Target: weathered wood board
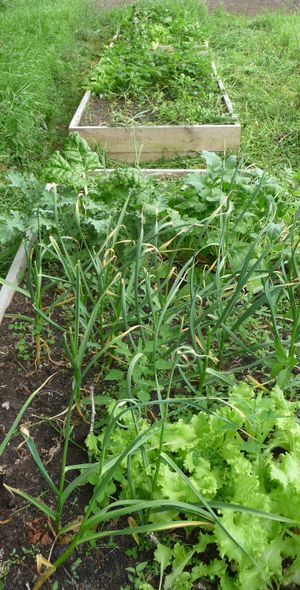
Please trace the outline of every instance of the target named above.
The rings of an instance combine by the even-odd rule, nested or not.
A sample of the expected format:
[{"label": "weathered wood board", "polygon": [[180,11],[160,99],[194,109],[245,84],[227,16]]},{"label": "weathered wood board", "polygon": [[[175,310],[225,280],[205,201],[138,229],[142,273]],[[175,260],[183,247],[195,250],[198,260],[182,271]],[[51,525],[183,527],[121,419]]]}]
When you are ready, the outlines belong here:
[{"label": "weathered wood board", "polygon": [[[188,168],[148,168],[146,169],[140,169],[142,173],[146,176],[153,176],[161,178],[168,177],[180,178],[188,174],[195,173],[200,174],[204,174],[208,171],[206,169]],[[107,174],[108,175],[114,172],[116,169],[108,168],[102,168],[100,169],[96,169],[93,174],[96,175],[102,174],[101,175]]]},{"label": "weathered wood board", "polygon": [[136,162],[155,161],[163,158],[168,159],[178,157],[199,155],[202,151],[221,152],[238,149],[240,145],[241,127],[235,114],[230,100],[225,91],[224,84],[218,77],[216,66],[212,63],[212,67],[226,110],[230,113],[233,122],[228,124],[183,125],[123,126],[96,125],[90,126],[82,125],[81,121],[91,99],[91,91],[86,91],[69,127],[70,132],[77,132],[91,144],[98,144],[105,149],[111,158],[120,161],[131,163]]},{"label": "weathered wood board", "polygon": [[15,288],[19,285],[27,265],[28,252],[34,244],[36,236],[31,233],[27,238],[26,243],[22,240],[6,277],[5,281],[0,290],[0,324],[1,324],[3,317],[13,298],[15,292]]}]

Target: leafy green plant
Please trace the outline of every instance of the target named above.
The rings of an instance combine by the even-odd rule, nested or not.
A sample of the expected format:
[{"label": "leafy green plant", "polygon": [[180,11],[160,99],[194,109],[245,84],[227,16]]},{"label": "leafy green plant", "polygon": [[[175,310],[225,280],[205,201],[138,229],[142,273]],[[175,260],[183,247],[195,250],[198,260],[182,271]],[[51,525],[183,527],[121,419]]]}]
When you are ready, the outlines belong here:
[{"label": "leafy green plant", "polygon": [[9,325],[9,328],[13,336],[16,337],[15,347],[18,355],[20,359],[25,360],[29,360],[31,357],[31,348],[30,344],[27,340],[26,337],[28,325],[24,322],[15,322]]},{"label": "leafy green plant", "polygon": [[0,576],[0,586],[1,590],[5,590],[5,583],[9,576],[11,567],[15,565],[19,565],[25,562],[28,557],[35,557],[36,553],[36,548],[33,546],[29,547],[21,547],[18,552],[16,548],[13,548],[8,557],[3,563],[1,559]]},{"label": "leafy green plant", "polygon": [[[186,547],[179,540],[173,549],[159,544],[154,554],[161,567],[161,589],[191,588],[199,580],[220,578],[220,589],[249,588],[249,579],[253,588],[259,590],[269,587],[266,577],[278,585],[297,582],[299,574],[298,555],[300,542],[298,532],[291,522],[300,520],[300,507],[298,493],[298,450],[300,438],[300,429],[295,413],[299,404],[286,401],[278,387],[268,394],[256,394],[248,385],[240,384],[229,391],[227,401],[216,406],[208,399],[207,410],[189,414],[187,418],[172,419],[164,424],[163,447],[154,498],[195,504],[202,496],[210,506],[219,510],[219,519],[211,533],[200,533],[198,541]],[[156,433],[145,446],[149,464],[145,473],[141,452],[130,456],[130,478],[134,483],[134,494],[141,498],[153,497],[151,481],[160,452],[160,434]],[[107,455],[112,459],[136,436],[136,423],[129,411],[119,419],[120,426],[112,433]],[[132,491],[128,474],[128,459],[121,463],[116,481],[121,484],[120,498],[131,499]],[[98,437],[89,434],[88,443],[96,457],[102,446],[105,434]],[[208,563],[202,560],[207,548],[217,546],[217,557]],[[146,418],[137,418],[140,433],[147,431],[150,421]],[[152,514],[150,519],[154,523],[163,521],[164,515],[162,511],[158,515]],[[179,513],[167,511],[164,517],[169,521],[171,514],[176,521]],[[163,572],[171,565],[172,569],[162,585]],[[266,520],[268,513],[282,515],[272,521]],[[290,559],[290,565],[284,565],[285,558]]]},{"label": "leafy green plant", "polygon": [[[253,270],[250,264],[252,250],[247,254],[238,281],[234,272],[223,276],[224,288],[219,273],[212,277],[210,271],[196,270],[197,250],[185,261],[180,261],[181,247],[189,231],[193,231],[194,225],[183,226],[186,231],[175,234],[172,222],[157,219],[146,228],[142,217],[138,231],[128,237],[124,221],[127,215],[128,197],[114,225],[110,221],[106,238],[96,248],[89,245],[82,231],[80,209],[76,203],[77,235],[71,239],[61,234],[59,201],[54,192],[55,235],[45,242],[40,237],[35,248],[36,258],[30,259],[29,290],[18,289],[22,293],[31,297],[36,315],[63,336],[64,349],[73,371],[73,382],[64,429],[64,443],[59,485],[54,482],[43,463],[33,439],[28,431],[22,430],[27,445],[38,468],[54,498],[53,508],[21,490],[9,489],[25,498],[52,520],[58,537],[71,532],[73,527],[64,522],[64,511],[67,500],[79,485],[91,480],[95,486],[94,493],[66,551],[41,577],[37,584],[36,589],[64,562],[78,544],[113,534],[130,534],[170,527],[167,522],[149,523],[149,515],[165,502],[154,499],[159,487],[163,459],[164,437],[173,390],[185,383],[186,391],[201,399],[202,390],[210,383],[231,382],[231,375],[210,366],[216,363],[211,349],[213,331],[207,331],[204,323],[219,305],[222,292],[226,306],[222,318],[222,323],[230,313],[243,285],[247,284]],[[150,398],[155,392],[161,417],[145,431],[139,427],[139,420],[134,418],[135,437],[112,463],[106,456],[112,430],[116,428],[120,420],[119,414],[113,414],[108,423],[100,461],[83,467],[82,473],[68,484],[67,455],[72,433],[72,417],[74,402],[80,412],[81,405],[81,387],[84,379],[98,363],[110,366],[111,358],[117,356],[127,366],[122,403],[137,406]],[[153,476],[151,496],[145,501],[137,497],[136,503],[112,503],[111,510],[98,508],[100,499],[108,498],[112,491],[114,478],[124,458],[133,456],[136,450],[140,448],[145,471],[149,466],[149,460],[144,443],[158,433],[161,456]],[[94,526],[120,515],[135,514],[146,514],[138,525],[112,532],[94,532]],[[185,520],[170,524],[171,528],[197,522],[209,525],[217,519],[216,515],[201,496],[201,507],[197,508],[188,504],[177,504],[183,510],[196,515],[197,521]],[[52,312],[66,300],[74,302],[66,319],[54,320]],[[46,308],[42,304],[43,294],[56,285],[58,294]],[[215,211],[205,222],[198,237],[199,241],[209,225],[219,218]],[[201,305],[196,312],[197,295],[203,288],[207,304],[204,311]],[[173,501],[166,500],[166,508],[174,509]],[[199,312],[202,324],[202,332],[196,316]],[[140,389],[146,376],[146,390]],[[137,484],[130,478],[132,491]],[[188,400],[183,407],[194,403]],[[221,271],[223,253],[219,261]],[[195,370],[199,377],[195,383]]]},{"label": "leafy green plant", "polygon": [[88,85],[94,94],[103,97],[108,101],[112,124],[129,123],[135,125],[146,119],[147,124],[164,123],[180,123],[231,122],[231,116],[225,111],[213,72],[207,49],[204,45],[206,30],[202,13],[202,19],[182,3],[162,5],[154,3],[148,7],[137,5],[129,8],[121,24],[118,36],[102,55],[101,60],[89,77]]},{"label": "leafy green plant", "polygon": [[[129,588],[140,590],[148,590],[144,575],[144,571],[147,565],[148,565],[147,562],[140,562],[134,567],[127,567],[126,569],[128,576],[129,581],[131,582],[131,586]],[[126,587],[122,589],[120,590],[127,590],[128,586],[126,589]]]},{"label": "leafy green plant", "polygon": [[[63,207],[69,213],[60,215],[59,221],[62,235],[77,235],[77,224],[74,214],[76,202],[81,214],[81,228],[89,241],[106,235],[110,216],[117,215],[129,196],[127,222],[134,233],[142,210],[146,225],[152,224],[156,216],[162,219],[168,216],[175,230],[183,225],[200,223],[220,207],[219,213],[223,210],[225,220],[225,210],[231,210],[227,225],[227,247],[231,247],[229,262],[238,266],[251,241],[258,236],[266,215],[270,216],[268,233],[271,238],[279,236],[291,222],[297,203],[291,207],[286,191],[273,180],[258,170],[245,170],[239,166],[235,157],[231,156],[224,160],[215,154],[203,153],[207,166],[207,174],[192,174],[179,179],[145,178],[139,169],[118,169],[112,174],[93,175],[94,171],[100,166],[99,158],[78,134],[71,134],[63,153],[58,152],[48,161],[45,178],[52,183],[59,183],[59,212]],[[3,216],[3,226],[0,225],[0,239],[3,243],[22,235],[27,231],[37,232],[43,228],[53,232],[57,224],[57,215],[55,211],[55,190],[45,190],[42,184],[33,179],[14,174],[10,178],[12,191],[23,194],[27,204],[22,214],[12,210],[10,214]],[[209,224],[205,236],[207,244],[202,253],[202,257],[210,262],[215,255],[217,249],[212,245],[220,240],[220,224]],[[277,245],[275,255],[279,254]]]},{"label": "leafy green plant", "polygon": [[86,140],[80,137],[79,133],[71,133],[65,146],[64,153],[57,151],[51,157],[46,168],[45,174],[51,178],[51,182],[55,179],[55,183],[68,185],[79,191],[84,189],[90,182],[89,175],[101,166],[99,158],[95,152],[90,148]]}]

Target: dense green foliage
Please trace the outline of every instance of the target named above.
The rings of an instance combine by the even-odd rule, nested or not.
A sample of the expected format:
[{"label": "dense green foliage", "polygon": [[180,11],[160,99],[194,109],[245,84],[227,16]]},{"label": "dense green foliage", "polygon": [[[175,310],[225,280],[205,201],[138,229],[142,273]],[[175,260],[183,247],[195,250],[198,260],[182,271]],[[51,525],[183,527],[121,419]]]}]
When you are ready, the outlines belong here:
[{"label": "dense green foliage", "polygon": [[[160,220],[169,215],[173,227],[202,222],[221,204],[228,217],[227,238],[231,263],[235,257],[237,263],[247,249],[250,241],[257,237],[268,214],[272,223],[268,231],[279,235],[292,220],[296,207],[286,190],[261,171],[240,169],[235,156],[229,156],[223,160],[215,154],[204,153],[207,169],[205,174],[188,174],[181,179],[157,179],[153,177],[145,177],[139,169],[118,169],[113,174],[91,175],[94,170],[101,168],[100,159],[77,134],[72,134],[69,139],[63,152],[57,152],[50,158],[46,167],[45,177],[48,182],[55,182],[68,188],[60,198],[60,203],[72,210],[77,191],[84,190],[86,194],[82,204],[85,212],[84,223],[94,227],[100,233],[105,234],[109,223],[109,217],[117,213],[123,205],[130,190],[130,198],[127,211],[137,214],[142,211],[146,220],[151,220],[157,215]],[[22,176],[11,172],[8,177],[17,202],[23,194],[24,207],[22,213],[16,209],[0,216],[0,243],[4,244],[14,237],[23,235],[26,230],[36,231],[37,227],[50,229],[56,225],[52,195],[35,178]],[[205,234],[205,239],[212,244],[211,250],[215,251],[220,237],[218,227],[211,227],[209,237]],[[69,198],[71,189],[74,198]],[[229,232],[233,231],[229,241]]]},{"label": "dense green foliage", "polygon": [[[30,452],[54,499],[45,503],[20,489],[9,488],[41,510],[51,520],[58,535],[69,534],[73,526],[65,522],[65,509],[70,496],[80,485],[90,482],[94,490],[70,543],[44,575],[49,578],[78,545],[96,541],[108,535],[130,534],[194,528],[193,540],[178,538],[174,546],[165,536],[154,554],[161,566],[160,588],[167,568],[164,588],[191,588],[199,580],[220,580],[222,590],[246,588],[250,577],[253,589],[266,590],[271,582],[297,581],[299,576],[297,559],[299,508],[297,501],[299,428],[294,415],[298,407],[282,396],[295,396],[299,383],[300,304],[298,299],[299,225],[296,205],[284,203],[285,191],[260,171],[240,169],[232,155],[224,159],[206,153],[208,172],[203,176],[196,174],[178,179],[145,178],[139,170],[118,170],[111,175],[91,175],[99,165],[99,158],[78,135],[71,136],[63,153],[55,153],[47,165],[47,179],[54,183],[48,192],[35,180],[13,175],[9,176],[16,190],[34,198],[24,217],[11,216],[18,232],[37,228],[39,235],[34,257],[29,260],[27,288],[18,290],[32,301],[34,318],[19,317],[29,327],[22,340],[22,355],[34,339],[37,366],[49,355],[48,342],[62,339],[64,354],[73,371],[73,382],[64,429],[64,448],[59,486],[51,478],[29,431],[21,429]],[[89,404],[95,407],[92,429],[87,441],[91,462],[80,466],[81,473],[69,483],[66,457],[71,440],[73,407],[89,416]],[[113,531],[99,530],[98,524],[130,515],[130,526]],[[237,383],[246,378],[256,384],[263,394]],[[18,422],[18,417],[0,447],[3,453]],[[209,557],[213,546],[218,553],[214,560]],[[101,387],[94,375],[101,372]]]},{"label": "dense green foliage", "polygon": [[161,6],[157,3],[149,7],[135,5],[127,11],[118,35],[111,46],[107,48],[91,75],[88,84],[90,89],[96,94],[108,100],[112,123],[122,123],[139,124],[144,120],[146,124],[161,123],[192,124],[230,122],[231,118],[225,109],[211,66],[211,58],[204,45],[207,32],[207,26],[204,11],[199,8],[198,13],[174,4]]}]

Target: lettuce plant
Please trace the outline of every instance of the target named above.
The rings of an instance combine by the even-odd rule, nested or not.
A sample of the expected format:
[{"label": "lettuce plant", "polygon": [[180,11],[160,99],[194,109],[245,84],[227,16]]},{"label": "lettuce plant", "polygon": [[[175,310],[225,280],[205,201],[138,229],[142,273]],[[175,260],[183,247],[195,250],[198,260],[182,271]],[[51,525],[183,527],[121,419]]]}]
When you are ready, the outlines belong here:
[{"label": "lettuce plant", "polygon": [[[286,400],[281,390],[277,387],[267,394],[254,392],[247,384],[241,383],[230,390],[226,402],[214,405],[207,399],[207,411],[193,412],[178,419],[171,419],[165,423],[162,446],[158,431],[144,448],[147,458],[146,469],[141,451],[121,463],[112,493],[123,499],[130,499],[133,494],[127,472],[130,464],[130,478],[134,483],[135,497],[161,499],[192,504],[199,502],[199,494],[204,497],[208,504],[219,512],[219,520],[209,532],[199,531],[198,539],[187,540],[186,548],[180,540],[173,548],[173,569],[166,576],[163,589],[192,589],[195,582],[206,579],[219,580],[221,590],[265,590],[272,581],[277,587],[291,583],[299,584],[300,578],[299,549],[300,541],[298,526],[285,523],[284,518],[300,522],[300,459],[300,427],[296,415],[300,405]],[[119,418],[120,426],[112,433],[108,454],[110,460],[119,455],[124,445],[131,443],[136,435],[136,424],[130,411]],[[90,451],[96,458],[103,443],[103,433],[88,435],[87,444]],[[154,523],[172,519],[177,520],[179,515],[176,511],[162,511],[150,515],[150,520]],[[137,418],[139,432],[146,432],[150,425],[149,418]],[[264,518],[258,512],[281,515],[283,521]],[[153,479],[157,462],[161,462],[154,489]],[[207,563],[211,548],[216,557]],[[181,566],[178,570],[179,555]]]}]

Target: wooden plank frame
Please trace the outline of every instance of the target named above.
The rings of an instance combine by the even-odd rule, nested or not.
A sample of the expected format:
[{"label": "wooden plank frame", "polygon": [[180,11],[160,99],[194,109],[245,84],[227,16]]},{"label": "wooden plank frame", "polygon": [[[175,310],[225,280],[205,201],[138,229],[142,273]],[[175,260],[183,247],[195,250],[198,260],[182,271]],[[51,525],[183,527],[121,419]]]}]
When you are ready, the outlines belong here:
[{"label": "wooden plank frame", "polygon": [[240,145],[241,127],[223,83],[218,74],[216,65],[212,62],[212,69],[227,112],[231,115],[232,123],[226,124],[184,125],[122,126],[99,125],[89,126],[82,125],[81,121],[91,99],[91,93],[88,89],[84,95],[69,126],[69,132],[77,132],[91,144],[100,144],[114,160],[130,163],[150,161],[156,161],[160,159],[168,159],[187,156],[196,156],[205,150],[213,152],[221,152],[238,149]]},{"label": "wooden plank frame", "polygon": [[[5,279],[8,284],[4,283],[0,289],[0,325],[9,306],[13,299],[16,289],[19,285],[27,268],[28,259],[28,255],[34,246],[37,237],[35,233],[29,232],[25,238],[21,240],[18,250],[12,262]],[[47,183],[45,187],[48,192],[54,186],[52,183]]]},{"label": "wooden plank frame", "polygon": [[[204,174],[208,171],[206,169],[190,168],[158,168],[148,169],[144,168],[139,170],[146,176],[154,176],[160,178],[172,177],[179,178],[192,173]],[[102,169],[97,169],[93,172],[93,176],[100,175],[105,175],[105,174],[109,175],[115,171],[115,168],[100,168]]]},{"label": "wooden plank frame", "polygon": [[4,315],[12,300],[15,293],[15,289],[19,284],[27,267],[28,253],[33,246],[36,239],[35,235],[31,233],[28,235],[26,241],[22,240],[5,279],[10,285],[2,285],[0,292],[0,325],[4,316]]}]

